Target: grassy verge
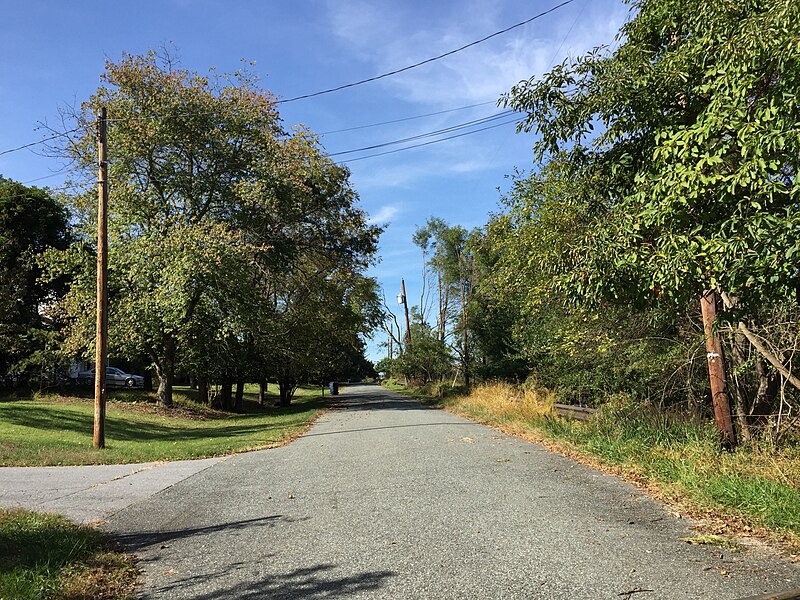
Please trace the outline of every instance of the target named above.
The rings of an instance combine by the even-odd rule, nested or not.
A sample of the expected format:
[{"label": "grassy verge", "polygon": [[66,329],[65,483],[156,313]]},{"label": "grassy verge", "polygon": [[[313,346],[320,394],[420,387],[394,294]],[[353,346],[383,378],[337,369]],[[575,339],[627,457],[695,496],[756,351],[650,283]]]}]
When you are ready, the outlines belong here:
[{"label": "grassy verge", "polygon": [[0,466],[31,466],[130,463],[201,458],[281,445],[303,432],[315,418],[328,399],[321,398],[319,388],[304,388],[299,390],[290,407],[259,406],[256,394],[245,394],[245,411],[239,414],[224,413],[196,403],[189,388],[176,390],[174,408],[164,409],[157,406],[153,395],[140,391],[114,391],[109,394],[106,421],[106,449],[100,450],[92,449],[93,403],[87,390],[79,397],[72,389],[68,395],[57,394],[39,395],[35,398],[0,402]]},{"label": "grassy verge", "polygon": [[800,444],[788,445],[780,449],[755,445],[743,446],[733,453],[720,450],[717,434],[712,424],[697,423],[620,402],[607,404],[592,421],[583,422],[558,418],[553,411],[554,396],[546,391],[528,391],[523,393],[509,385],[495,384],[478,387],[469,395],[447,397],[436,402],[448,410],[505,431],[544,443],[556,450],[626,477],[648,488],[658,496],[692,515],[709,519],[718,532],[741,533],[758,532],[785,543],[793,552],[800,551]]},{"label": "grassy verge", "polygon": [[131,556],[117,552],[109,546],[99,532],[88,527],[76,525],[58,515],[35,513],[18,509],[10,510],[0,509],[0,598],[19,600],[74,600],[87,598],[106,599],[126,599],[134,597],[134,587],[138,571]]}]

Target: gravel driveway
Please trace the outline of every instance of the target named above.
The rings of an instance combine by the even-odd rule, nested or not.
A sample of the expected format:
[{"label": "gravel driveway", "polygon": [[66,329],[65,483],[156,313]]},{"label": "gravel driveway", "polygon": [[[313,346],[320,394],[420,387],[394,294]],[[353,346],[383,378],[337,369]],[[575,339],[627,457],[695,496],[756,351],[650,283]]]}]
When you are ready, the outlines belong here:
[{"label": "gravel driveway", "polygon": [[107,527],[140,556],[145,574],[144,597],[177,599],[270,598],[399,598],[684,599],[731,599],[800,586],[800,570],[757,549],[735,554],[715,547],[691,545],[679,540],[692,534],[689,522],[615,477],[602,474],[542,448],[436,409],[428,408],[372,384],[346,387],[338,407],[325,414],[305,436],[285,447],[235,456],[219,462],[115,514]]}]

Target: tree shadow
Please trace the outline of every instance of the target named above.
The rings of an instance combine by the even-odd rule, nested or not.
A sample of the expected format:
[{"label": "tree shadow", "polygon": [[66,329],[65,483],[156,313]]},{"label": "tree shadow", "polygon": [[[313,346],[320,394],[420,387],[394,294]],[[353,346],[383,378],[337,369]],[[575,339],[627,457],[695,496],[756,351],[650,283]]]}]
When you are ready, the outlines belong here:
[{"label": "tree shadow", "polygon": [[[272,424],[257,423],[247,424],[240,421],[235,424],[225,424],[225,420],[203,421],[208,425],[189,429],[171,426],[167,423],[155,423],[133,422],[125,418],[124,414],[120,416],[106,414],[105,426],[107,434],[117,441],[179,442],[216,437],[234,438],[249,435],[253,433],[298,426],[306,422],[306,418]],[[60,410],[57,406],[49,405],[45,408],[27,405],[17,407],[12,404],[3,408],[1,416],[3,421],[13,424],[43,430],[58,430],[81,434],[92,431],[94,417],[90,414],[80,414],[67,410]],[[287,410],[273,413],[285,416],[307,411],[308,407],[293,411]]]},{"label": "tree shadow", "polygon": [[230,532],[252,527],[271,527],[280,522],[293,523],[308,520],[308,518],[289,518],[282,515],[273,515],[269,516],[224,523],[201,527],[195,527],[171,531],[159,531],[124,533],[117,533],[111,532],[113,538],[131,552],[135,553],[150,546],[160,545],[196,536],[205,535],[221,532]]},{"label": "tree shadow", "polygon": [[[176,579],[152,576],[150,589],[145,589],[142,597],[189,597],[202,600],[237,598],[252,599],[314,599],[348,597],[359,592],[379,590],[387,579],[397,574],[391,571],[384,570],[350,574],[336,573],[340,568],[333,564],[319,564],[312,566],[300,566],[284,572],[271,560],[275,554],[261,554],[256,558],[245,562],[219,563],[215,571],[195,574]],[[145,554],[142,564],[153,563],[150,569],[163,570],[162,557],[158,551],[152,558],[146,558],[148,553],[177,541],[198,536],[229,533],[259,527],[273,527],[283,523],[293,523],[307,520],[307,518],[292,518],[277,514],[263,517],[169,531],[132,532],[128,533],[108,531],[114,540],[131,553]],[[271,571],[263,575],[252,575],[264,570]],[[198,547],[202,541],[196,540],[193,547]]]},{"label": "tree shadow", "polygon": [[[360,592],[380,590],[389,578],[395,576],[396,572],[385,570],[371,571],[348,575],[336,575],[337,566],[332,564],[320,564],[308,567],[299,567],[283,573],[272,573],[260,578],[253,578],[252,573],[253,564],[238,563],[229,566],[226,571],[189,577],[169,582],[153,590],[158,597],[169,597],[177,595],[185,598],[188,591],[195,600],[219,600],[233,598],[249,600],[262,599],[278,600],[299,599],[310,600],[326,598],[339,598],[350,597]],[[241,582],[219,586],[220,578],[230,579],[237,569],[248,572],[241,574]]]},{"label": "tree shadow", "polygon": [[405,428],[436,427],[468,427],[475,428],[481,425],[473,422],[452,422],[421,423],[370,427],[355,429],[304,433],[303,438],[311,437],[337,435],[352,433],[359,433],[371,431],[386,430]]},{"label": "tree shadow", "polygon": [[331,401],[330,407],[333,409],[362,411],[377,410],[395,410],[399,411],[418,410],[436,410],[436,408],[429,405],[423,404],[415,400],[402,398],[389,398],[377,396],[372,397],[363,395],[354,395],[335,399]]}]

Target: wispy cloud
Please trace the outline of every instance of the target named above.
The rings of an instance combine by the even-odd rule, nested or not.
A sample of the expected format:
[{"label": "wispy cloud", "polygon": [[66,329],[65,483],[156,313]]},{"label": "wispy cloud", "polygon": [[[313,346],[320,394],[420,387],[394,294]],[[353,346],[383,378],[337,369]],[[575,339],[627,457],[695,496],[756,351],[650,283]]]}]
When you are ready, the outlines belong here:
[{"label": "wispy cloud", "polygon": [[[622,5],[610,14],[597,14],[591,5],[579,11],[576,4],[574,10],[557,12],[488,42],[471,48],[440,61],[383,80],[382,85],[397,97],[408,101],[438,105],[449,105],[494,99],[521,80],[543,73],[566,56],[584,52],[591,47],[609,40],[609,31],[615,32],[626,16],[628,10]],[[439,20],[432,22],[416,12],[410,13],[403,3],[379,3],[356,0],[345,2],[339,1],[331,5],[332,27],[338,37],[362,59],[372,63],[376,73],[398,68],[456,48],[509,25],[508,14],[502,15],[495,4],[480,2],[472,10],[462,5],[454,6],[452,15],[439,15]]]},{"label": "wispy cloud", "polygon": [[387,205],[380,208],[376,214],[370,216],[368,220],[368,224],[376,224],[380,225],[390,223],[400,211],[400,208],[394,205]]}]

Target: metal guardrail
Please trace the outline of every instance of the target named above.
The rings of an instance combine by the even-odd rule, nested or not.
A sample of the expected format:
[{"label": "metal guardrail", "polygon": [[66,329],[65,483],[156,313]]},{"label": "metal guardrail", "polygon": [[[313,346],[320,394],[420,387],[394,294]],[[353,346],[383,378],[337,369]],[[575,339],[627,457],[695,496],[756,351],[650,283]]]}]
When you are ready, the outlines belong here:
[{"label": "metal guardrail", "polygon": [[556,403],[554,406],[557,414],[562,417],[575,419],[583,421],[589,420],[597,411],[597,409],[586,407],[572,405],[560,404]]}]

